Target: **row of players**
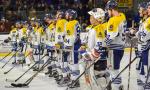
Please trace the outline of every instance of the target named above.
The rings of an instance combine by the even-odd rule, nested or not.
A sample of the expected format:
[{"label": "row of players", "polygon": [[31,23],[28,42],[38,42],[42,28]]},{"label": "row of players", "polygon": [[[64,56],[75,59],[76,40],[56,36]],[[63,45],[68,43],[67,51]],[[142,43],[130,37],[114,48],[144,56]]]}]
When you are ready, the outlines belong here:
[{"label": "row of players", "polygon": [[[77,13],[75,10],[69,9],[65,11],[58,11],[54,18],[51,14],[47,14],[44,20],[47,24],[46,28],[42,25],[41,21],[38,21],[33,19],[28,22],[24,23],[23,27],[18,23],[16,23],[16,27],[11,31],[8,39],[4,40],[6,43],[10,41],[14,44],[11,44],[14,46],[13,51],[17,51],[17,44],[22,48],[20,54],[22,54],[26,52],[30,53],[30,57],[25,58],[29,61],[33,58],[37,63],[40,57],[43,52],[48,54],[47,59],[49,55],[50,56],[57,57],[58,62],[52,62],[48,68],[48,72],[45,74],[50,74],[50,77],[53,76],[55,77],[58,85],[63,86],[69,85],[69,83],[74,82],[78,77],[93,60],[99,59],[95,64],[92,69],[89,69],[89,74],[88,71],[86,76],[85,74],[85,79],[79,81],[73,86],[68,86],[71,88],[80,87],[78,86],[85,88],[87,84],[93,88],[96,88],[95,76],[100,74],[108,80],[112,80],[118,75],[120,67],[120,63],[122,58],[124,54],[124,46],[126,42],[126,37],[134,37],[138,38],[138,50],[137,57],[139,57],[137,67],[138,65],[137,71],[138,77],[137,81],[138,85],[138,89],[141,90],[145,89],[146,90],[150,89],[150,82],[148,79],[148,83],[145,84],[147,73],[148,75],[148,69],[149,65],[148,60],[149,43],[150,17],[149,19],[150,13],[150,3],[143,3],[139,5],[139,12],[142,19],[138,30],[134,28],[127,29],[126,24],[127,26],[125,15],[118,10],[118,3],[113,0],[109,0],[106,6],[106,9],[109,16],[109,20],[107,21],[105,20],[106,12],[100,8],[96,8],[89,11],[91,25],[86,28],[86,32],[82,32],[82,29],[79,23],[76,19],[77,17]],[[122,87],[122,80],[120,75],[118,78],[113,81],[112,86],[113,90],[120,90]],[[47,48],[47,51],[42,51]],[[110,70],[110,75],[107,74]],[[35,70],[38,69],[36,66]],[[24,42],[29,42],[25,44]],[[102,83],[101,81],[97,83]]]}]

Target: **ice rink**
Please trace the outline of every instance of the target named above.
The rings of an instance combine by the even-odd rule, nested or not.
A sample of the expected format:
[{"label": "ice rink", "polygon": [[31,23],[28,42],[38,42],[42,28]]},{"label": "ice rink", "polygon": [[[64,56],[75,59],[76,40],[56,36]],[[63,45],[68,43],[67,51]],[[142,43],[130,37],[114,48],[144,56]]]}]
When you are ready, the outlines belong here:
[{"label": "ice rink", "polygon": [[[49,76],[45,76],[44,72],[41,72],[31,83],[29,87],[30,88],[21,88],[21,90],[64,90],[67,88],[65,87],[58,87],[54,79],[52,78],[47,77]],[[9,63],[5,68],[1,69],[0,70],[0,90],[12,90],[12,89],[16,90],[16,88],[6,88],[6,86],[9,86],[12,80],[14,80],[26,70],[29,68],[26,66],[22,67],[21,65],[16,67],[16,68],[9,73],[5,75],[3,73],[12,67],[11,63],[10,65]],[[132,64],[131,69],[131,77],[130,90],[137,90],[136,81],[136,70],[135,72],[136,61]],[[129,62],[129,53],[126,52],[122,60],[121,64],[121,68],[124,68]],[[123,73],[122,74],[123,79],[123,84],[125,88],[125,90],[127,90],[126,87],[127,89],[128,73],[128,69]],[[23,77],[23,78],[18,81],[19,82],[24,82],[36,72],[31,71],[27,74]],[[7,59],[4,60],[6,61],[0,62],[0,67],[4,65],[4,62],[8,61],[7,60]],[[132,57],[134,58],[134,52]],[[5,80],[8,79],[8,81]],[[17,89],[19,89],[18,87]]]},{"label": "ice rink", "polygon": [[[9,57],[7,58],[1,62],[0,63],[0,90],[18,90],[16,89],[25,90],[66,90],[66,87],[58,87],[55,80],[52,78],[50,78],[43,73],[47,71],[45,70],[39,73],[39,75],[33,80],[29,86],[30,87],[22,88],[12,88],[11,87],[9,88],[5,86],[10,86],[11,81],[15,80],[17,78],[29,68],[30,67],[24,66],[23,67],[20,65],[13,69],[10,73],[9,73],[5,75],[6,74],[2,74],[6,71],[9,70],[12,66],[13,65],[9,63],[7,66],[2,69],[1,67],[3,66],[5,62],[7,62]],[[137,77],[135,67],[136,69],[136,60],[131,66],[131,75],[130,90],[137,90],[137,86],[136,77]],[[129,62],[129,52],[125,52],[124,56],[121,62],[121,68],[120,70],[126,66]],[[121,74],[121,76],[123,77],[122,81],[123,79],[124,90],[127,90],[128,75],[129,69],[126,70],[126,71]],[[18,82],[22,83],[24,82],[36,72],[31,71],[29,72],[17,82],[18,84]],[[0,50],[5,52],[10,50],[6,50],[9,48],[5,48],[1,47]],[[135,55],[133,50],[132,58],[136,57],[135,56]],[[73,89],[76,90],[80,90],[79,88],[77,89]],[[1,59],[2,57],[2,56],[0,57]]]}]

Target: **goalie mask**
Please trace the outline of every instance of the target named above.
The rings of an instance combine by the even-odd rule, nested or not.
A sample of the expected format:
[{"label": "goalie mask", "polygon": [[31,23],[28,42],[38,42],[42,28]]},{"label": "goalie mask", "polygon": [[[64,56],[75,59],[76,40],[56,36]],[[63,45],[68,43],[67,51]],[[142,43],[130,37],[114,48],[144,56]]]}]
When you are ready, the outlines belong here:
[{"label": "goalie mask", "polygon": [[95,8],[90,11],[88,13],[92,16],[99,21],[102,21],[103,23],[105,16],[105,11],[103,9],[99,8]]}]

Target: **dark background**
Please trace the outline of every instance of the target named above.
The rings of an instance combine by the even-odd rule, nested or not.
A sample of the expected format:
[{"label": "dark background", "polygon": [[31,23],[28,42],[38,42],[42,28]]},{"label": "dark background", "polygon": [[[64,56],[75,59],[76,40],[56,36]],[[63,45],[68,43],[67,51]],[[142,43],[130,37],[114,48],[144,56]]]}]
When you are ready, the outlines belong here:
[{"label": "dark background", "polygon": [[[95,7],[105,8],[105,4],[106,4],[108,0],[0,0],[0,20],[1,18],[0,25],[0,33],[8,33],[11,29],[11,28],[17,20],[18,21],[22,21],[26,20],[30,17],[34,17],[42,19],[46,13],[54,13],[57,11],[55,10],[64,9],[70,9],[68,8],[74,9],[77,11],[78,15],[78,19],[79,21],[82,25],[84,27],[88,25],[89,25],[89,15],[86,13],[90,10]],[[133,19],[137,24],[139,20],[139,19],[137,11],[138,3],[146,1],[150,1],[148,0],[130,0],[132,1],[132,5],[130,6],[122,6],[118,8],[125,13],[128,21],[128,27],[131,27],[131,23]],[[125,1],[129,1],[127,0],[117,0],[121,2]],[[5,20],[3,19],[4,17],[5,19]]]}]

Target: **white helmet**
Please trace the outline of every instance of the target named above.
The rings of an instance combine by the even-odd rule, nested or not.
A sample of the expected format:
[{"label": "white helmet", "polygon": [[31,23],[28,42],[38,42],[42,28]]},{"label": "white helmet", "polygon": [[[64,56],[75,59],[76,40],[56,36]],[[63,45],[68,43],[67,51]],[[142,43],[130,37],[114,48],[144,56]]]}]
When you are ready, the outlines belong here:
[{"label": "white helmet", "polygon": [[96,19],[101,20],[103,21],[105,16],[105,11],[103,9],[99,8],[95,8],[90,11],[88,13]]}]

